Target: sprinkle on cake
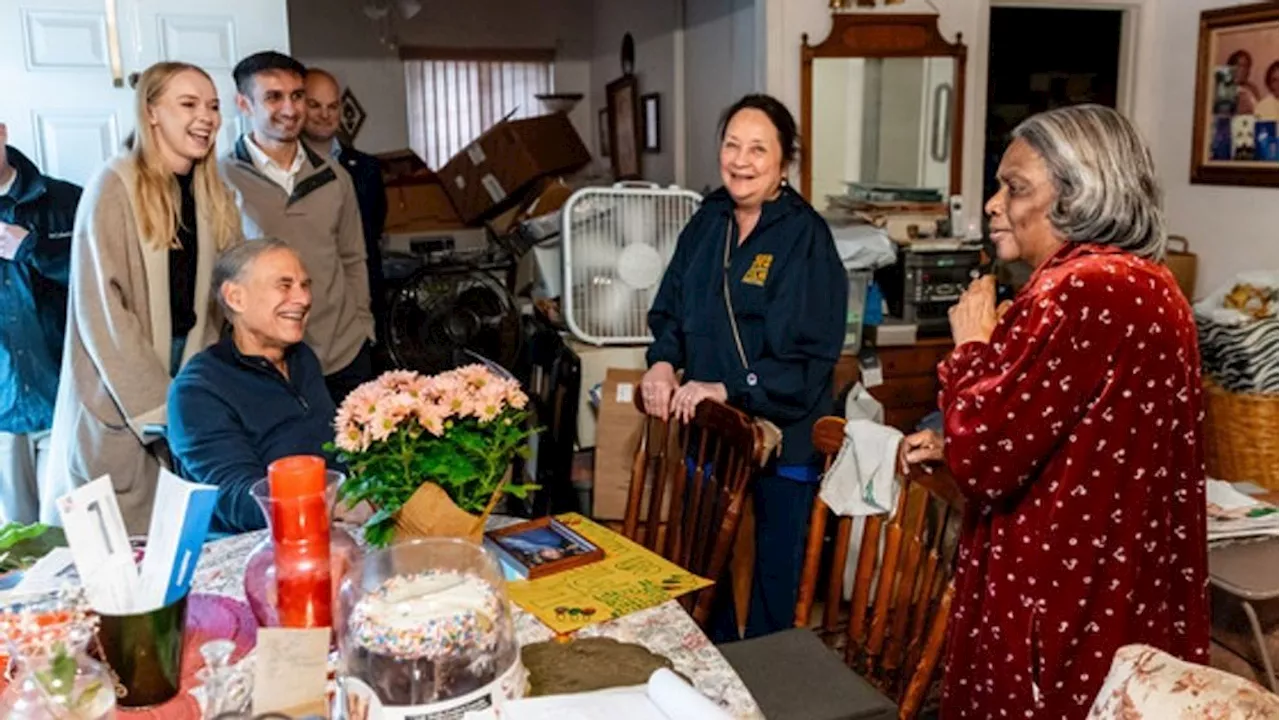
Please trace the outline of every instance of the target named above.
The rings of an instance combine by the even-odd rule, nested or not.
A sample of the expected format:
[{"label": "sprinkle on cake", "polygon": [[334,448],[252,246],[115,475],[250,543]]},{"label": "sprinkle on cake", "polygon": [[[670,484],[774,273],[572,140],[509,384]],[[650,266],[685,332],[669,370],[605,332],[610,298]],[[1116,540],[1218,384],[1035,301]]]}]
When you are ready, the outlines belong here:
[{"label": "sprinkle on cake", "polygon": [[358,602],[353,611],[351,620],[356,641],[371,652],[405,658],[422,658],[433,659],[458,652],[492,648],[498,643],[497,626],[502,600],[492,586],[476,575],[449,571],[429,571],[418,574],[393,576]]}]

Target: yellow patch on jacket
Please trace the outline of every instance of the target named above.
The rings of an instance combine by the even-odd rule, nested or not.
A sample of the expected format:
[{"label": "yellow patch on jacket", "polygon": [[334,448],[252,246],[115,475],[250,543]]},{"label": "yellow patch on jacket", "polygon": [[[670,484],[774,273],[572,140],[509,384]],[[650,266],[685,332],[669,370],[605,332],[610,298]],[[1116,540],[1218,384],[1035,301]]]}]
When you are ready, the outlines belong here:
[{"label": "yellow patch on jacket", "polygon": [[767,279],[769,271],[773,261],[773,255],[762,253],[756,255],[751,266],[742,278],[743,283],[759,286],[763,286]]}]

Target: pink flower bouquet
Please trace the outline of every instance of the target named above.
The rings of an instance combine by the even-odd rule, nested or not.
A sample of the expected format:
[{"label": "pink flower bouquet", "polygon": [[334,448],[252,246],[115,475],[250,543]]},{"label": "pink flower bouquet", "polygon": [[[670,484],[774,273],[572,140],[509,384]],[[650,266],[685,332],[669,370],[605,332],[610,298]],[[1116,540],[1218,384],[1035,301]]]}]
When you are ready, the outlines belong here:
[{"label": "pink flower bouquet", "polygon": [[436,483],[463,512],[487,513],[503,492],[522,498],[537,486],[503,482],[513,457],[527,452],[526,440],[534,431],[528,422],[527,397],[517,382],[499,376],[479,363],[429,377],[410,371],[391,371],[357,388],[344,400],[335,417],[335,448],[348,469],[347,479],[340,487],[339,498],[350,507],[367,500],[376,511],[365,525],[365,539],[376,547],[390,543],[396,528],[396,514],[423,484]]}]

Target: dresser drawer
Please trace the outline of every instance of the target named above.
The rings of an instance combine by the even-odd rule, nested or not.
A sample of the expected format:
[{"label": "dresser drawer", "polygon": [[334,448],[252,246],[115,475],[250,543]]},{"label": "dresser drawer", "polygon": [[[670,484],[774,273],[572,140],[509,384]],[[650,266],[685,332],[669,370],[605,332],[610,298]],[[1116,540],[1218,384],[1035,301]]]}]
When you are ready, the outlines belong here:
[{"label": "dresser drawer", "polygon": [[886,379],[925,375],[936,375],[937,365],[950,353],[952,346],[948,344],[920,344],[912,346],[890,347],[879,348],[877,352],[881,365],[883,376]]},{"label": "dresser drawer", "polygon": [[938,384],[935,378],[924,376],[887,379],[883,384],[870,389],[870,394],[886,408],[927,407],[935,407],[937,402]]}]

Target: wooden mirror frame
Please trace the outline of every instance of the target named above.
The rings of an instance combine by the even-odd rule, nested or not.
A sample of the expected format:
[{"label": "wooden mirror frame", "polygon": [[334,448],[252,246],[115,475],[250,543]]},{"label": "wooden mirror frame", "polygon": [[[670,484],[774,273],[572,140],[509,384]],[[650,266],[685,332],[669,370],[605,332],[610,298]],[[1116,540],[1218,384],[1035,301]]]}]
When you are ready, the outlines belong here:
[{"label": "wooden mirror frame", "polygon": [[955,63],[953,102],[954,114],[951,132],[952,157],[950,171],[950,194],[961,194],[962,177],[966,46],[962,42],[962,34],[957,32],[955,43],[948,42],[937,28],[939,15],[920,14],[832,13],[832,27],[826,38],[816,45],[810,45],[808,33],[802,34],[801,55],[801,129],[800,168],[801,192],[811,203],[811,146],[813,90],[812,86],[813,60],[819,58],[868,57],[874,58],[951,56]]}]

